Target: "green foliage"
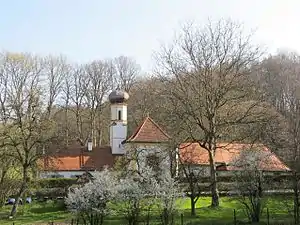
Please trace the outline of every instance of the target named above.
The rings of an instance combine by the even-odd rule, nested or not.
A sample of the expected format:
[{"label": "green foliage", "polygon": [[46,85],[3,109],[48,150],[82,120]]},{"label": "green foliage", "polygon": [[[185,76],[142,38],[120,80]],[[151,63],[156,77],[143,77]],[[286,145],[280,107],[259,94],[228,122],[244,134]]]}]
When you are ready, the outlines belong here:
[{"label": "green foliage", "polygon": [[64,197],[67,195],[67,191],[69,187],[70,187],[76,183],[76,179],[72,178],[46,178],[48,179],[44,179],[34,180],[30,182],[29,188],[30,192],[38,199],[42,199],[46,198],[55,199],[58,197]]},{"label": "green foliage", "polygon": [[[215,209],[210,208],[210,197],[201,197],[197,203],[197,217],[190,217],[190,203],[188,199],[181,201],[181,208],[183,211],[183,219],[184,224],[197,225],[203,225],[214,224],[216,225],[233,224],[233,210],[236,209],[237,220],[238,224],[246,224],[247,219],[241,206],[238,200],[232,198],[224,197],[220,199],[222,207]],[[72,220],[72,215],[66,210],[62,201],[49,201],[41,203],[26,204],[20,207],[19,216],[14,221],[6,219],[11,206],[6,206],[0,210],[0,225],[10,225],[14,222],[15,225],[22,225],[47,224],[52,221],[57,223],[64,222],[67,224]],[[269,198],[267,206],[269,208],[270,216],[270,224],[291,224],[291,218],[287,212],[286,208],[279,204],[283,200],[282,197],[274,197],[270,199]],[[107,218],[104,222],[104,224],[117,225],[124,224],[121,217],[119,215],[115,215]],[[152,212],[150,224],[159,224],[159,217],[156,212]],[[263,222],[260,224],[266,224],[267,215],[265,210],[262,217]],[[176,224],[180,224],[181,219],[179,214],[176,218]],[[290,198],[288,203],[292,204],[292,200]]]},{"label": "green foliage", "polygon": [[6,202],[8,197],[16,195],[21,182],[19,181],[21,180],[17,180],[6,178],[0,183],[0,207],[2,207],[5,203]]},{"label": "green foliage", "polygon": [[40,179],[32,183],[35,187],[44,188],[68,188],[77,182],[75,178],[48,178],[46,179]]},{"label": "green foliage", "polygon": [[66,197],[67,195],[67,189],[65,188],[44,188],[42,189],[38,189],[34,194],[35,197],[40,200],[45,198],[54,199],[58,198],[59,197]]},{"label": "green foliage", "polygon": [[57,201],[49,201],[40,203],[26,204],[20,206],[18,213],[18,218],[14,220],[9,220],[7,216],[12,206],[6,206],[1,209],[0,214],[0,225],[12,225],[13,223],[16,225],[27,225],[40,224],[42,223],[47,224],[51,221],[62,221],[70,219],[70,215],[65,209],[64,202],[61,200]]}]

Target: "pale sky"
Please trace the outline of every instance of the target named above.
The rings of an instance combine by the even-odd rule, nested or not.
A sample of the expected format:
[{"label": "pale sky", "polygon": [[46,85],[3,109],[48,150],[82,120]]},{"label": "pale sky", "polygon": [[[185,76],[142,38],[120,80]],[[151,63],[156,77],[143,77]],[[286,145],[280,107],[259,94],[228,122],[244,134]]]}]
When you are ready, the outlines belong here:
[{"label": "pale sky", "polygon": [[257,28],[255,39],[257,43],[267,46],[272,53],[281,48],[286,48],[300,52],[300,0],[105,0],[0,0],[0,49],[11,51],[24,51],[42,54],[64,54],[72,61],[81,63],[96,59],[101,59],[124,55],[134,57],[144,71],[150,71],[152,67],[152,52],[159,49],[160,42],[166,42],[171,39],[176,29],[185,21],[192,20],[200,24],[206,23],[208,18],[216,19],[229,17],[244,23],[247,28]]}]

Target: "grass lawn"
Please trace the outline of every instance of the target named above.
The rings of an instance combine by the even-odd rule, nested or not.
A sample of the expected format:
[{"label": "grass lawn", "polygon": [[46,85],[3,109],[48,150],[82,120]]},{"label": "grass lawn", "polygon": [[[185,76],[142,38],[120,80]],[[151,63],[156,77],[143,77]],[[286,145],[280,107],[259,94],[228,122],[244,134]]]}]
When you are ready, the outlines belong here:
[{"label": "grass lawn", "polygon": [[[180,200],[181,208],[181,213],[183,213],[184,224],[195,225],[207,225],[212,224],[216,225],[221,224],[233,224],[233,211],[236,210],[236,216],[238,221],[247,221],[242,205],[236,199],[225,197],[221,198],[220,208],[216,209],[212,209],[209,207],[210,203],[210,197],[204,197],[198,200],[197,205],[196,217],[190,217],[190,204],[189,199]],[[14,225],[43,224],[47,224],[52,221],[57,222],[70,222],[72,217],[73,216],[64,209],[62,202],[56,202],[50,201],[47,203],[37,203],[20,206],[18,210],[18,217],[14,220],[9,220],[7,216],[12,206],[5,206],[0,211],[0,225],[12,225],[14,221]],[[271,221],[276,221],[276,224],[288,224],[286,221],[292,218],[289,214],[286,205],[282,199],[278,197],[276,198],[269,198],[267,204]],[[120,225],[124,223],[118,217],[110,217],[106,219],[105,224]],[[266,209],[261,220],[267,221]],[[178,216],[177,220],[180,225],[180,216]],[[152,220],[158,220],[157,216]]]},{"label": "grass lawn", "polygon": [[0,225],[12,225],[14,221],[14,225],[44,224],[47,224],[52,221],[68,221],[71,217],[70,213],[66,211],[62,203],[63,202],[56,202],[50,201],[46,203],[40,203],[26,204],[23,206],[19,206],[18,211],[17,217],[13,220],[8,218],[9,213],[11,209],[11,206],[7,206],[3,207],[0,211]]}]

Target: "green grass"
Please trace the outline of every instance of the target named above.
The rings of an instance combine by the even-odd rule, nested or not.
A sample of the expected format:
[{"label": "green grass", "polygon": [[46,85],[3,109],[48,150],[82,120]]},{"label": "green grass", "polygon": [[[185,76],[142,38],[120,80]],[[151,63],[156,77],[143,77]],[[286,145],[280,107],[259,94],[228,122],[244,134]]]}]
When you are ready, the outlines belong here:
[{"label": "green grass", "polygon": [[[236,199],[232,198],[224,197],[220,199],[220,207],[216,209],[210,209],[210,197],[203,197],[198,200],[197,204],[196,217],[190,217],[190,204],[189,199],[179,200],[177,204],[180,204],[180,213],[183,213],[184,217],[184,224],[196,225],[207,224],[205,225],[214,224],[216,225],[221,224],[233,224],[233,211],[236,210],[237,221],[247,221],[242,205]],[[5,206],[0,211],[0,225],[13,225],[13,221],[15,225],[42,224],[46,224],[51,221],[59,222],[70,221],[73,216],[65,210],[62,202],[55,202],[51,201],[47,203],[37,203],[24,205],[19,207],[17,216],[15,220],[8,219],[9,210],[11,209],[11,206]],[[268,206],[271,221],[275,221],[279,222],[282,221],[281,225],[288,223],[283,223],[292,217],[288,213],[287,207],[288,208],[282,198],[278,197],[268,199],[267,208]],[[118,225],[123,224],[119,217],[108,217],[105,224]],[[262,216],[263,221],[267,220],[266,209]],[[153,216],[153,221],[158,220],[158,216]],[[180,216],[177,219],[179,225],[180,220]],[[291,201],[287,204],[292,205]]]},{"label": "green grass", "polygon": [[15,219],[7,219],[12,206],[6,206],[1,209],[0,214],[0,219],[1,217],[0,224],[3,225],[13,225],[13,221],[15,225],[21,225],[38,224],[47,223],[51,221],[68,221],[71,217],[70,213],[67,212],[64,207],[62,202],[56,202],[50,201],[46,203],[25,204],[24,206],[19,206],[17,215]]}]

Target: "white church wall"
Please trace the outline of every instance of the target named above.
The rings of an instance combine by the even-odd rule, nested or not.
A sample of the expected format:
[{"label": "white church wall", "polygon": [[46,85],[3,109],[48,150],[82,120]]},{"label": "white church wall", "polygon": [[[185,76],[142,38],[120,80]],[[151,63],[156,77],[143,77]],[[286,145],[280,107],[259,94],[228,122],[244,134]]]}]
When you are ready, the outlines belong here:
[{"label": "white church wall", "polygon": [[[127,122],[127,105],[125,104],[112,104],[111,107],[111,119],[112,121],[116,121],[121,120]],[[119,111],[121,111],[121,118],[119,118]]]},{"label": "white church wall", "polygon": [[171,160],[169,154],[168,147],[165,145],[161,143],[147,143],[149,144],[143,143],[126,143],[124,147],[125,147],[125,151],[126,153],[130,152],[133,153],[134,151],[136,158],[137,162],[135,165],[137,170],[138,168],[139,170],[138,166],[141,167],[145,166],[147,163],[147,156],[154,154],[158,156],[160,161],[160,165],[158,165],[162,168],[165,167],[170,168],[171,164]]},{"label": "white church wall", "polygon": [[121,123],[117,123],[117,124],[112,126],[112,134],[114,138],[120,138],[124,140],[124,136],[125,138],[127,134],[127,126]]},{"label": "white church wall", "polygon": [[124,146],[121,144],[124,139],[122,138],[116,139],[118,138],[114,138],[112,144],[111,143],[112,154],[123,154],[125,153]]},{"label": "white church wall", "polygon": [[110,137],[110,145],[112,150],[112,154],[124,154],[125,152],[123,145],[120,143],[126,139],[127,135],[127,105],[125,104],[111,104],[111,116]]}]

